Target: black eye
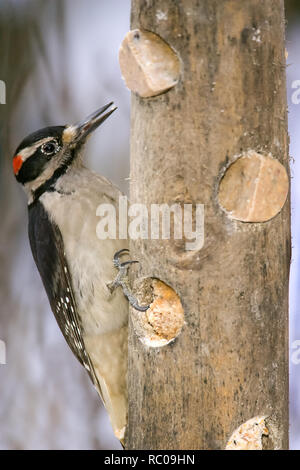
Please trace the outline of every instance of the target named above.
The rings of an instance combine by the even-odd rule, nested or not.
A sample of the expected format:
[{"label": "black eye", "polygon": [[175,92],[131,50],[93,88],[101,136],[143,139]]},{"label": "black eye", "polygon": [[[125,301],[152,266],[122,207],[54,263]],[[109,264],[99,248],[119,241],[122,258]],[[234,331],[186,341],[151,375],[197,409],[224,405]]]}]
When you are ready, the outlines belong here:
[{"label": "black eye", "polygon": [[58,141],[53,140],[45,143],[41,146],[41,151],[47,156],[51,156],[58,152],[58,151],[60,148],[57,142]]}]

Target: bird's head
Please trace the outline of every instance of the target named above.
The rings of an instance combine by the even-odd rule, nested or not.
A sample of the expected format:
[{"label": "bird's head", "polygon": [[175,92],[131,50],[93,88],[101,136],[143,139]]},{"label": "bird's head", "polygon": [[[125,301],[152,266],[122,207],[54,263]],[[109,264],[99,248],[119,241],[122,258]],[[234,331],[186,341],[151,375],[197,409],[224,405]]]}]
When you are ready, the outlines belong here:
[{"label": "bird's head", "polygon": [[36,194],[41,193],[45,187],[54,184],[57,179],[68,170],[68,169],[77,159],[82,146],[85,142],[88,136],[108,118],[116,109],[116,107],[111,107],[113,103],[109,103],[101,108],[81,122],[74,125],[59,126],[47,127],[34,132],[24,139],[18,147],[13,158],[13,170],[17,181],[23,185],[26,191],[32,197]]}]

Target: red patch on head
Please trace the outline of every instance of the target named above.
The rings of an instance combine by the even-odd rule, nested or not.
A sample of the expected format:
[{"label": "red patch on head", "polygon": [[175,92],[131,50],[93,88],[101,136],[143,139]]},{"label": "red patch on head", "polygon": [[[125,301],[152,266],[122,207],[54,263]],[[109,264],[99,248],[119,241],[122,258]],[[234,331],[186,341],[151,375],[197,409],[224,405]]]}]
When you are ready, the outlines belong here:
[{"label": "red patch on head", "polygon": [[13,170],[15,175],[17,175],[23,164],[23,161],[21,155],[16,155],[13,159]]}]

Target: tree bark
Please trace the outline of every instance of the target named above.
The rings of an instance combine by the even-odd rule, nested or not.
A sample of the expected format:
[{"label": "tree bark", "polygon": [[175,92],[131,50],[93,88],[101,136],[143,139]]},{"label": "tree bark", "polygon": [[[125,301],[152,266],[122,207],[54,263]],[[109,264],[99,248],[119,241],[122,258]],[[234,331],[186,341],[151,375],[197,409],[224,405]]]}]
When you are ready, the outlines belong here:
[{"label": "tree bark", "polygon": [[132,0],[131,30],[137,28],[154,32],[167,42],[179,55],[182,69],[180,82],[166,93],[148,99],[132,94],[131,167],[131,203],[145,203],[148,207],[153,203],[203,203],[205,208],[205,243],[200,251],[186,251],[184,241],[172,240],[135,240],[131,242],[131,257],[141,261],[138,275],[156,277],[174,288],[180,297],[184,308],[185,325],[175,341],[161,348],[147,348],[139,340],[130,321],[129,334],[129,370],[128,374],[129,416],[126,448],[131,449],[224,449],[233,431],[246,421],[257,416],[265,416],[269,435],[262,439],[263,448],[288,448],[288,284],[290,257],[290,215],[289,198],[276,216],[266,222],[256,223],[233,220],[220,206],[218,198],[219,183],[225,170],[238,156],[250,151],[265,155],[270,154],[289,171],[285,77],[284,20],[284,2],[280,0],[238,2],[234,0]]}]

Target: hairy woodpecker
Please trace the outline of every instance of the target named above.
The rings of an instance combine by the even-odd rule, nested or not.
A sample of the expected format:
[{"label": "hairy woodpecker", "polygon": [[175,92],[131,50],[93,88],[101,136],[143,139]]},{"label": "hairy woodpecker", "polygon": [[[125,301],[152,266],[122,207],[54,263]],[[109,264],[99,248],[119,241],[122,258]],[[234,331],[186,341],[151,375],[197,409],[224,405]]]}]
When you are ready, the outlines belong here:
[{"label": "hairy woodpecker", "polygon": [[[99,204],[106,203],[117,205],[121,193],[110,181],[86,168],[82,163],[81,152],[87,136],[99,126],[115,110],[110,103],[99,110],[77,125],[48,127],[35,132],[24,139],[15,152],[13,159],[13,170],[18,182],[22,184],[28,197],[29,229],[29,236],[32,253],[44,285],[53,312],[60,328],[71,350],[88,372],[108,411],[115,435],[122,441],[126,427],[127,399],[126,375],[127,371],[127,339],[128,303],[121,291],[111,288],[121,285],[126,295],[136,308],[145,309],[137,304],[124,285],[121,278],[125,274],[130,262],[120,263],[120,256],[127,251],[127,240],[98,240],[96,233],[96,226],[99,220],[96,215],[96,210]],[[114,276],[114,266],[120,269],[119,275],[114,283],[111,282]]]}]

